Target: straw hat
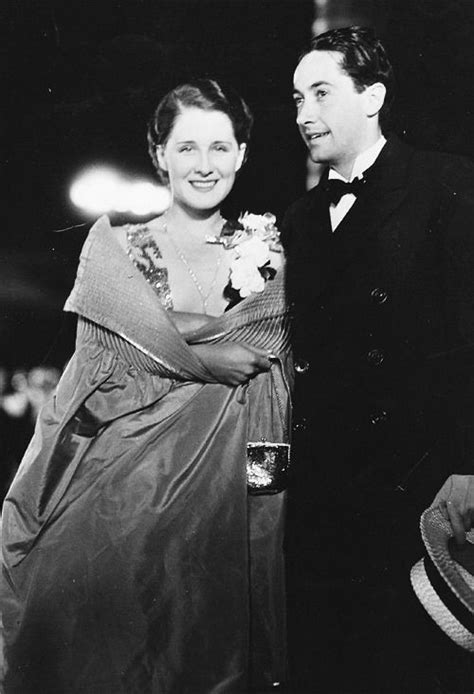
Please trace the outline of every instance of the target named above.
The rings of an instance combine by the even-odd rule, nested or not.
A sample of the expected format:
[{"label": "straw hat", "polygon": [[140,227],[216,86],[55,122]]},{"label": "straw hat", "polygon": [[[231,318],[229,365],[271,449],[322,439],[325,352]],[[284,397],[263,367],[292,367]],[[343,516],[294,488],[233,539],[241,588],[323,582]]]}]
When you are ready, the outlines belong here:
[{"label": "straw hat", "polygon": [[418,598],[428,613],[443,631],[457,644],[467,650],[474,653],[474,530],[467,534],[467,542],[461,548],[455,542],[451,526],[437,507],[425,511],[421,516],[420,527],[423,540],[428,554],[413,566],[411,573],[411,583]]}]

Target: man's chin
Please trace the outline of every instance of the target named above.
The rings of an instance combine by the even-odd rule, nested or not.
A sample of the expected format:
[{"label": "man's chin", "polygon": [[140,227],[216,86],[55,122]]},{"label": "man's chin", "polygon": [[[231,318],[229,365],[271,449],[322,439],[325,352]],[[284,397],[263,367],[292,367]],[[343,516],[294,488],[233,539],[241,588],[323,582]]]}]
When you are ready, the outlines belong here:
[{"label": "man's chin", "polygon": [[331,158],[330,155],[323,147],[319,146],[314,146],[308,145],[308,150],[309,156],[314,163],[319,164],[328,164]]},{"label": "man's chin", "polygon": [[310,148],[309,147],[308,153],[309,151],[309,157],[314,164],[319,165],[328,165],[330,162],[330,158],[322,153],[320,152],[316,152]]}]

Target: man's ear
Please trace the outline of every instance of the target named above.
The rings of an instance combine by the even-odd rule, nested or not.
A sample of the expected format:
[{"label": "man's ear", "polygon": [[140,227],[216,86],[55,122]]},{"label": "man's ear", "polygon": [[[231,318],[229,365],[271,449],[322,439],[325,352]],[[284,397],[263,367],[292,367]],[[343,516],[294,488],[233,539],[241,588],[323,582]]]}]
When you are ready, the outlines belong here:
[{"label": "man's ear", "polygon": [[239,151],[236,163],[235,169],[236,173],[242,166],[245,160],[245,156],[247,148],[247,147],[246,143],[241,143],[239,146]]},{"label": "man's ear", "polygon": [[165,170],[163,171],[168,171],[168,168],[165,155],[165,149],[163,145],[158,145],[156,149],[156,153],[157,159],[160,169]]},{"label": "man's ear", "polygon": [[366,111],[368,116],[372,117],[378,114],[383,106],[386,94],[386,88],[384,84],[380,82],[377,82],[365,88]]}]

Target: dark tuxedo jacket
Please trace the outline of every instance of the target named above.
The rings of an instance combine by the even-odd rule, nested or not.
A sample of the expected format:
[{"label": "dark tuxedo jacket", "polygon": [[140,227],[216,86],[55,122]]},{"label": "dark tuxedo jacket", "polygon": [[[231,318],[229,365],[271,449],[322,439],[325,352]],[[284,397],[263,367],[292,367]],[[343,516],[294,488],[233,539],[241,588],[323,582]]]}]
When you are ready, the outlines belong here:
[{"label": "dark tuxedo jacket", "polygon": [[390,527],[384,520],[408,519],[406,508],[411,508],[412,535],[417,535],[418,514],[427,506],[448,474],[474,470],[474,166],[462,157],[417,151],[391,136],[374,165],[367,171],[365,188],[335,232],[331,232],[327,197],[324,188],[327,177],[289,208],[282,225],[282,236],[288,257],[288,291],[294,314],[294,346],[296,359],[309,364],[308,371],[297,375],[295,402],[295,444],[298,452],[294,467],[296,501],[304,515],[314,517],[315,497],[324,514],[342,507],[341,526],[360,518],[360,533],[376,533],[374,517],[386,534]]}]

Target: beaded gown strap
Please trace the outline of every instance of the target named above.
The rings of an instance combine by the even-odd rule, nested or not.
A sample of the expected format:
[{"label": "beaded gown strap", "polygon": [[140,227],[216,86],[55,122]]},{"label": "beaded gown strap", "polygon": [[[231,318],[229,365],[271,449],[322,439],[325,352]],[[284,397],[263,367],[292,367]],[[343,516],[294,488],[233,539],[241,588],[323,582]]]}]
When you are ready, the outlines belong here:
[{"label": "beaded gown strap", "polygon": [[161,251],[158,245],[154,239],[149,229],[146,225],[130,225],[127,229],[127,254],[137,268],[154,289],[165,309],[169,310],[173,310],[173,302],[169,284],[168,269],[162,265],[163,259]]}]

